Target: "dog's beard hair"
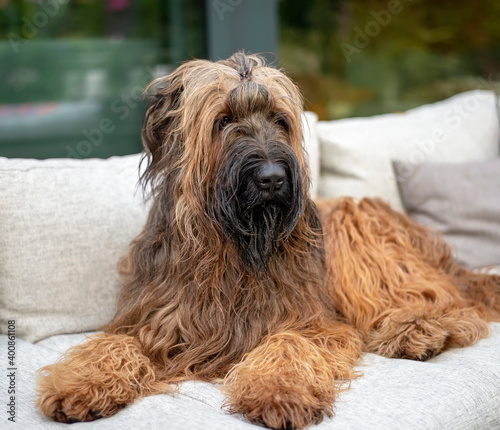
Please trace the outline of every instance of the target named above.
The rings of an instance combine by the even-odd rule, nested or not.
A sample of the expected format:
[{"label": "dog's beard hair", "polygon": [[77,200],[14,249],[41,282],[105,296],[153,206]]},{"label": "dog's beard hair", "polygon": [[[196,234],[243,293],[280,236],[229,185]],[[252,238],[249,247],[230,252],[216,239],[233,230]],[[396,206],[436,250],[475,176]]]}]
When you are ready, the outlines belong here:
[{"label": "dog's beard hair", "polygon": [[281,208],[271,204],[256,207],[244,215],[240,220],[240,225],[246,226],[244,234],[235,235],[236,242],[240,250],[243,261],[247,268],[253,267],[259,272],[267,269],[269,260],[276,250],[280,232],[283,228],[283,220],[284,216]]},{"label": "dog's beard hair", "polygon": [[[265,199],[252,180],[252,174],[257,163],[265,156],[256,152],[248,157],[242,156],[241,149],[235,149],[228,157],[215,194],[217,199],[215,207],[215,215],[227,239],[232,241],[237,247],[244,265],[249,271],[255,270],[259,275],[268,271],[270,261],[278,247],[279,242],[287,239],[295,227],[302,213],[303,207],[303,199],[299,166],[295,157],[289,148],[284,145],[279,145],[276,150],[265,157],[281,164],[285,168],[287,179],[282,190],[270,199]],[[246,151],[251,150],[249,145],[243,145]]]}]

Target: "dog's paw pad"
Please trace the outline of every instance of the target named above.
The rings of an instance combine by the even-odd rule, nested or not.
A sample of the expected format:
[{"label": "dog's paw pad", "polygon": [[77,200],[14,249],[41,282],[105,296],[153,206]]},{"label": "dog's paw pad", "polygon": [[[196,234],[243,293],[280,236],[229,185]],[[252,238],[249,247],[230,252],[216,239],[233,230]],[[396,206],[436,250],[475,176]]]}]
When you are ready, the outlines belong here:
[{"label": "dog's paw pad", "polygon": [[53,412],[52,417],[54,420],[58,422],[71,424],[76,423],[93,421],[99,419],[104,416],[98,411],[89,410],[85,412],[80,411],[77,413],[76,411],[72,411],[68,409],[64,410],[61,407]]},{"label": "dog's paw pad", "polygon": [[433,357],[435,353],[436,352],[428,348],[425,353],[420,356],[416,357],[416,360],[421,361],[425,361]]}]

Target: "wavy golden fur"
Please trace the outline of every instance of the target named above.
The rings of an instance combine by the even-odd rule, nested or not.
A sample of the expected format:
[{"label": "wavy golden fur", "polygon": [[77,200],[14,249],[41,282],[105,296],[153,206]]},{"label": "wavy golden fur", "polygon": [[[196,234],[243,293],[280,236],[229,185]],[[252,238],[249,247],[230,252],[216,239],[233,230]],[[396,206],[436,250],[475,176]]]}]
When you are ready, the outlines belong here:
[{"label": "wavy golden fur", "polygon": [[349,198],[316,204],[308,198],[309,174],[301,137],[302,100],[298,89],[282,72],[267,65],[261,57],[239,53],[227,60],[216,62],[197,60],[184,63],[171,74],[152,82],[147,91],[151,99],[142,128],[146,167],[141,183],[152,193],[153,205],[142,233],[133,241],[120,269],[124,278],[114,319],[105,328],[104,332],[69,350],[57,363],[40,370],[37,405],[42,413],[60,422],[86,421],[109,416],[140,396],[171,391],[171,384],[189,379],[212,381],[223,379],[222,390],[226,393],[228,410],[271,428],[301,428],[333,415],[333,404],[339,392],[357,375],[353,369],[363,350],[394,357],[424,360],[451,346],[468,346],[488,333],[487,320],[500,320],[500,277],[470,273],[453,262],[449,249],[437,236],[376,200],[365,199],[358,203]]}]

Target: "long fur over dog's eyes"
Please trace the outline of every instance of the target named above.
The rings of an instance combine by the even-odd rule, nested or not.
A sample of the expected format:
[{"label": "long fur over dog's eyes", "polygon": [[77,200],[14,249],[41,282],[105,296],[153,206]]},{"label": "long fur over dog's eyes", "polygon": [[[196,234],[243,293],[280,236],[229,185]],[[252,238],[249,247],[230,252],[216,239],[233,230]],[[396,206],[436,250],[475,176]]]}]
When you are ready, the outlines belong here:
[{"label": "long fur over dog's eyes", "polygon": [[[278,70],[271,67],[264,67],[266,61],[258,56],[238,53],[229,59],[215,63],[205,60],[195,60],[184,63],[169,75],[155,80],[149,85],[145,92],[150,101],[142,128],[142,140],[144,147],[147,166],[142,176],[142,183],[152,185],[153,194],[171,176],[175,179],[179,173],[187,180],[181,184],[183,193],[192,191],[192,182],[202,187],[213,175],[213,161],[216,157],[218,148],[205,143],[212,139],[213,125],[219,117],[232,108],[233,117],[238,116],[243,117],[251,111],[262,107],[253,96],[253,87],[263,96],[262,103],[269,103],[269,111],[279,111],[282,122],[287,124],[286,129],[292,149],[301,159],[299,161],[303,169],[303,186],[306,191],[309,186],[309,176],[307,172],[307,161],[302,146],[301,122],[302,104],[301,94],[291,80]],[[246,90],[252,96],[246,98],[253,104],[249,106],[237,106],[234,101],[246,99],[238,96],[235,92]]]}]

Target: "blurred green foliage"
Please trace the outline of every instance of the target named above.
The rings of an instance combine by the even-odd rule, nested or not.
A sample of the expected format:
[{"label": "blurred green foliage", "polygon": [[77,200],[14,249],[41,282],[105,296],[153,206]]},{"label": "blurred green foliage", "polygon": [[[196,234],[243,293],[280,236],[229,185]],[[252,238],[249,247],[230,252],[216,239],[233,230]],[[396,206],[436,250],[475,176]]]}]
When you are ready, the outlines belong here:
[{"label": "blurred green foliage", "polygon": [[494,86],[500,70],[500,2],[496,0],[482,0],[473,2],[462,0],[309,0],[281,0],[280,5],[280,24],[281,38],[280,53],[281,63],[301,87],[306,99],[306,107],[317,112],[322,119],[374,114],[402,110],[428,102],[433,102],[463,91]]}]

